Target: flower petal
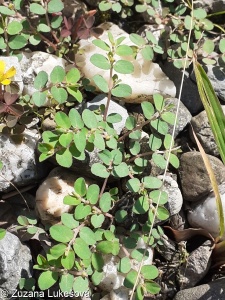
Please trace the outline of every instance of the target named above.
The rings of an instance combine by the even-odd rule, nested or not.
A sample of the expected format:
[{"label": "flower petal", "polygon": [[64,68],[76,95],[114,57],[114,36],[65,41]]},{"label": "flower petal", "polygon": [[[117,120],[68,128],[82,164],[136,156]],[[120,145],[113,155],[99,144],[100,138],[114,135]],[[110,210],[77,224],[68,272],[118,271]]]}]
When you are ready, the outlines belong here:
[{"label": "flower petal", "polygon": [[5,62],[0,60],[0,75],[4,74],[6,64],[5,63]]},{"label": "flower petal", "polygon": [[4,77],[7,78],[12,77],[16,74],[16,70],[14,66],[12,66],[9,70],[5,72]]},{"label": "flower petal", "polygon": [[12,82],[11,81],[10,79],[5,79],[0,82],[0,83],[4,85],[8,85]]}]

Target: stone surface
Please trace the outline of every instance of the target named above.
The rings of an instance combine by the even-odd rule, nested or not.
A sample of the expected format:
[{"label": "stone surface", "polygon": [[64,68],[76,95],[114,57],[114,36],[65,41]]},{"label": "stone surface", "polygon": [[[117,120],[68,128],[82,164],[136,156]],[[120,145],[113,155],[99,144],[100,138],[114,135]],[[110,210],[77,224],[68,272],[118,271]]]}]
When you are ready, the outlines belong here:
[{"label": "stone surface", "polygon": [[192,252],[189,255],[187,259],[186,263],[182,264],[180,268],[179,269],[179,279],[180,285],[182,289],[189,288],[195,286],[207,273],[210,267],[211,262],[212,246],[213,246],[212,241],[208,240],[207,239],[202,245]]},{"label": "stone surface", "polygon": [[185,289],[181,291],[179,291],[173,299],[174,300],[220,300],[225,299],[225,278],[221,278],[221,279],[216,280],[207,284],[200,285],[189,289]]},{"label": "stone surface", "polygon": [[7,232],[4,238],[0,242],[0,294],[2,290],[8,293],[8,297],[12,295],[16,289],[18,284],[21,277],[26,278],[31,277],[32,263],[32,257],[29,248],[21,243],[19,239],[14,235],[8,232]]},{"label": "stone surface", "polygon": [[36,144],[40,137],[38,133],[35,130],[33,131],[26,129],[23,134],[23,141],[21,144],[17,144],[12,141],[11,138],[4,134],[0,134],[0,160],[3,164],[2,175],[5,177],[0,177],[0,192],[4,192],[11,186],[9,181],[11,181],[18,186],[22,186],[27,185],[36,181],[44,176],[46,171],[38,161],[35,152]]},{"label": "stone surface", "polygon": [[196,2],[196,7],[198,6],[199,8],[199,6],[207,10],[208,11],[209,9],[211,13],[219,12],[225,10],[225,0],[202,0],[198,2]]},{"label": "stone surface", "polygon": [[[197,228],[202,228],[206,230],[210,233],[211,233],[213,237],[215,237],[219,236],[219,223],[218,212],[216,202],[216,200],[213,192],[212,192],[207,196],[205,197],[201,200],[195,203],[192,203],[189,210],[188,211],[188,220],[191,226]],[[219,187],[221,199],[223,207],[223,213],[225,216],[225,183],[222,183]],[[225,240],[225,233],[221,239]]]},{"label": "stone surface", "polygon": [[14,77],[12,78],[12,82],[14,81],[18,84],[19,88],[19,92],[17,93],[21,94],[23,90],[23,86],[22,75],[21,67],[17,57],[15,56],[9,56],[7,57],[1,56],[1,60],[5,62],[6,64],[5,72],[9,70],[12,66],[13,67],[16,69],[16,73]]},{"label": "stone surface", "polygon": [[[194,115],[200,112],[203,108],[203,106],[199,96],[198,89],[196,84],[190,77],[191,69],[189,72],[185,71],[184,83],[182,91],[181,100],[182,102],[186,107],[192,115]],[[163,71],[174,83],[176,87],[176,96],[178,99],[181,83],[182,75],[182,71],[174,66],[172,62],[166,62],[165,64],[161,65],[161,67]]]},{"label": "stone surface", "polygon": [[44,71],[49,75],[55,66],[60,66],[64,68],[65,68],[66,62],[65,60],[54,55],[47,53],[39,51],[34,51],[36,52],[23,52],[22,54],[22,58],[20,62],[21,69],[22,71],[22,78],[24,86],[23,93],[23,94],[27,94],[31,96],[36,90],[33,85],[35,77],[40,71]]},{"label": "stone surface", "polygon": [[[109,106],[108,113],[107,115],[114,113],[118,113],[121,115],[122,119],[120,122],[113,124],[114,128],[119,136],[122,130],[125,126],[125,123],[128,116],[129,116],[127,111],[126,108],[116,102],[112,100],[111,99]],[[101,95],[96,96],[93,100],[86,103],[86,108],[90,109],[91,110],[97,110],[100,106],[101,105],[105,105],[106,107],[107,101],[107,97],[103,94],[99,94]]]},{"label": "stone surface", "polygon": [[[181,187],[182,192],[184,200],[195,201],[199,200],[210,192],[212,189],[211,183],[202,158],[200,152],[194,151],[192,152],[188,152],[183,154],[180,159],[180,167],[178,171],[180,179]],[[208,155],[211,164],[215,174],[218,184],[219,184],[225,181],[225,168],[222,162],[218,158]]]},{"label": "stone surface", "polygon": [[[168,202],[166,205],[168,209],[171,216],[179,213],[181,209],[183,202],[183,198],[180,190],[177,183],[172,177],[168,176],[166,176],[163,188],[163,191],[167,192],[168,196]],[[162,180],[163,178],[163,176],[158,176],[158,178]]]},{"label": "stone surface", "polygon": [[[175,86],[172,81],[168,79],[162,71],[158,64],[148,61],[144,61],[139,52],[135,60],[132,55],[125,58],[132,62],[134,66],[134,70],[133,74],[117,74],[122,81],[122,83],[130,85],[132,88],[132,95],[122,99],[127,102],[132,102],[139,103],[146,99],[149,99],[155,93],[160,93],[164,95],[168,95],[174,97],[176,92]],[[101,54],[106,55],[106,51],[103,50],[95,46],[92,42],[94,38],[90,38],[87,40],[80,40],[80,52],[76,56],[76,63],[80,70],[86,77],[91,78],[97,74],[102,75],[104,79],[109,80],[109,71],[102,70],[94,66],[90,61],[90,57],[94,54]],[[114,40],[122,36],[126,37],[122,44],[132,45],[128,34],[117,26],[111,23],[105,23],[99,26],[105,30],[100,39],[109,44],[107,31],[109,30],[113,34]],[[115,56],[116,60],[122,57]],[[91,83],[94,84],[92,81],[91,79]]]},{"label": "stone surface", "polygon": [[[214,156],[219,156],[219,153],[213,134],[207,118],[206,111],[204,110],[196,116],[192,118],[191,123],[192,126],[200,142],[206,153],[210,154]],[[189,132],[192,140],[195,144],[195,139],[194,139],[191,128],[190,128]],[[225,113],[225,105],[222,105],[223,112]]]},{"label": "stone surface", "polygon": [[[52,170],[49,174],[45,181],[40,185],[36,193],[36,209],[43,223],[54,224],[60,221],[60,216],[61,218],[62,213],[69,212],[75,206],[65,205],[63,202],[64,197],[74,192],[74,182],[79,176],[68,170],[61,167],[57,167]],[[85,180],[88,185],[90,182],[86,177]]]},{"label": "stone surface", "polygon": [[[177,125],[176,125],[174,137],[176,138],[179,133],[183,131],[185,127],[189,124],[192,118],[192,116],[188,109],[186,107],[182,102],[180,102],[178,114]],[[175,114],[176,114],[177,107],[178,103],[178,99],[176,98],[168,98],[170,99],[166,99],[166,105],[171,104],[174,106],[169,111]],[[169,129],[168,133],[172,134],[173,130],[173,126],[169,124]]]},{"label": "stone surface", "polygon": [[62,14],[68,18],[76,15],[77,18],[77,15],[84,14],[87,9],[87,8],[84,2],[79,0],[64,0],[64,8],[62,12]]}]

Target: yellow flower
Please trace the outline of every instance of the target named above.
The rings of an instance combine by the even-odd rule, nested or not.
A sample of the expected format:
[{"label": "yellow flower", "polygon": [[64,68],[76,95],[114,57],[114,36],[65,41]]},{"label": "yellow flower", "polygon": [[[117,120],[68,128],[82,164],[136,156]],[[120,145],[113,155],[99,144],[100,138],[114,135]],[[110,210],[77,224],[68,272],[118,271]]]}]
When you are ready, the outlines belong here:
[{"label": "yellow flower", "polygon": [[16,70],[15,67],[11,67],[8,71],[5,72],[5,68],[6,66],[5,62],[0,60],[0,84],[7,85],[9,85],[11,83],[11,79],[10,78],[14,76],[16,74]]}]

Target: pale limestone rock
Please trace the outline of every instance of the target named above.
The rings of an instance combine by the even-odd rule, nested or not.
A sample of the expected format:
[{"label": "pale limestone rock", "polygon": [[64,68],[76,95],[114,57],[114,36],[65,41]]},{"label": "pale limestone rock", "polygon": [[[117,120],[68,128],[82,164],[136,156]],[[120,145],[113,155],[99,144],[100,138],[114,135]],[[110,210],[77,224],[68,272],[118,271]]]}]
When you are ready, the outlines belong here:
[{"label": "pale limestone rock", "polygon": [[[150,61],[144,61],[140,53],[138,53],[136,59],[132,56],[120,57],[115,54],[115,59],[125,59],[131,61],[134,66],[134,72],[131,74],[117,74],[122,81],[122,83],[130,85],[132,89],[132,95],[122,99],[126,102],[133,103],[139,103],[145,100],[151,99],[153,94],[158,93],[174,97],[176,93],[176,88],[172,81],[168,79],[159,66],[159,65]],[[95,46],[92,42],[95,38],[92,37],[87,40],[80,40],[80,50],[75,57],[77,66],[79,67],[84,76],[90,79],[97,74],[102,75],[104,79],[109,80],[109,71],[102,70],[94,66],[90,61],[90,57],[94,54],[99,54],[106,55],[107,52]],[[101,39],[109,44],[107,31],[110,31],[115,39],[116,39],[122,36],[126,38],[125,39],[122,44],[135,45],[130,40],[128,34],[116,25],[111,23],[105,23],[99,26],[105,30],[101,37]],[[91,79],[91,84],[94,84]]]},{"label": "pale limestone rock", "polygon": [[[36,193],[36,209],[43,223],[54,224],[59,222],[61,215],[72,210],[73,206],[67,205],[63,203],[64,197],[74,192],[74,183],[79,176],[67,170],[60,167],[57,167],[51,171],[49,175],[45,181],[40,185]],[[90,181],[86,178],[84,179],[89,186]]]}]

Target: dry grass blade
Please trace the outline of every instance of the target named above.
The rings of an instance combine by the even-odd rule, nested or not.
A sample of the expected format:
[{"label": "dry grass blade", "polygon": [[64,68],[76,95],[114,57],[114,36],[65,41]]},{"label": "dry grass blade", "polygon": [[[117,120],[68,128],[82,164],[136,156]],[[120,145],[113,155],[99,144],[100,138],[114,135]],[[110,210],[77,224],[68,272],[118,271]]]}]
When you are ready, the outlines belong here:
[{"label": "dry grass blade", "polygon": [[221,199],[217,182],[216,178],[209,160],[208,157],[200,143],[193,129],[192,127],[192,129],[193,135],[195,139],[197,145],[201,154],[206,168],[212,185],[213,190],[215,195],[217,208],[218,212],[219,222],[219,237],[222,237],[224,233],[224,219],[223,208]]}]

